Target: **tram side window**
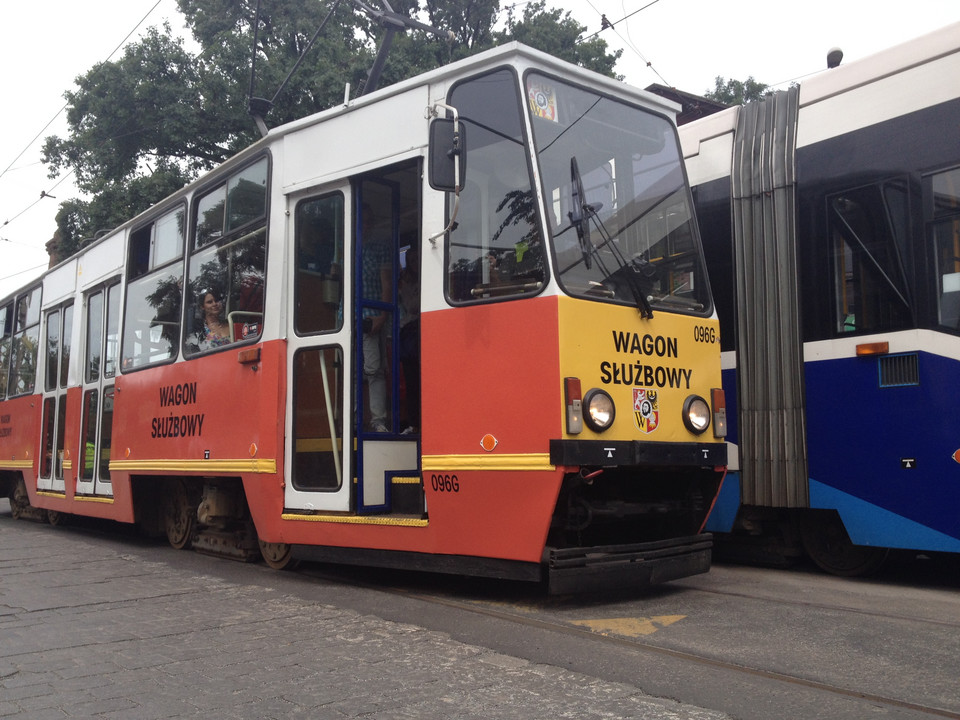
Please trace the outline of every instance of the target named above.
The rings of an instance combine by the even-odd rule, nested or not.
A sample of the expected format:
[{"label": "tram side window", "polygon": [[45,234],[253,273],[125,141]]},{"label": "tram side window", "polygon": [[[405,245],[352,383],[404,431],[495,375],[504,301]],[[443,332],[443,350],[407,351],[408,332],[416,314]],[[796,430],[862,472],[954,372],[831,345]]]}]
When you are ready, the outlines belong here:
[{"label": "tram side window", "polygon": [[895,228],[900,226],[900,219],[892,216],[892,207],[886,204],[879,186],[870,186],[831,197],[827,201],[834,263],[835,327],[837,333],[872,332],[904,329],[913,326],[912,311],[902,262],[895,238]]},{"label": "tram side window", "polygon": [[935,246],[938,283],[938,321],[939,325],[956,331],[960,329],[960,168],[934,175],[931,179],[932,192],[928,193],[932,200],[932,211],[933,221],[932,230]]},{"label": "tram side window", "polygon": [[59,309],[51,312],[47,316],[45,376],[44,391],[50,391],[67,387],[69,364],[71,348],[73,305],[69,304],[62,308],[63,313],[62,324]]},{"label": "tram side window", "polygon": [[11,350],[11,367],[8,388],[9,395],[14,396],[33,392],[36,380],[39,339],[40,339],[40,313],[41,287],[37,286],[17,299]]},{"label": "tram side window", "polygon": [[10,355],[12,323],[13,314],[12,309],[12,304],[8,304],[0,308],[0,401],[6,397]]},{"label": "tram side window", "polygon": [[294,446],[293,485],[301,490],[338,490],[342,484],[343,436],[343,419],[340,411],[344,379],[342,351],[338,348],[311,348],[299,350],[294,357],[294,391],[293,426]]},{"label": "tram side window", "polygon": [[469,160],[465,188],[461,194],[457,229],[447,235],[448,291],[450,300],[457,303],[534,294],[540,290],[546,278],[544,253],[535,195],[532,191],[525,149],[517,81],[509,70],[501,70],[460,84],[451,92],[450,103],[457,108],[465,127]]},{"label": "tram side window", "polygon": [[[182,205],[130,234],[127,297],[123,324],[122,369],[128,371],[174,359],[179,341],[183,276],[182,253],[186,214]],[[96,371],[92,371],[88,357],[87,381],[95,380],[100,370],[99,363]]]},{"label": "tram side window", "polygon": [[298,204],[296,212],[296,233],[295,326],[298,334],[304,335],[338,330],[342,324],[342,271],[344,232],[344,197],[339,193],[314,199],[306,200]]},{"label": "tram side window", "polygon": [[197,205],[196,232],[189,264],[186,303],[185,354],[190,355],[225,346],[233,342],[257,339],[262,332],[266,246],[266,218],[268,175],[268,159],[264,157],[237,173],[199,198]]},{"label": "tram side window", "polygon": [[[110,378],[116,376],[119,347],[119,311],[120,285],[116,283],[103,290],[98,290],[87,297],[87,329],[84,362],[84,381],[89,383],[98,381],[101,377]],[[104,296],[106,296],[107,310],[105,321],[106,337],[104,343]]]}]

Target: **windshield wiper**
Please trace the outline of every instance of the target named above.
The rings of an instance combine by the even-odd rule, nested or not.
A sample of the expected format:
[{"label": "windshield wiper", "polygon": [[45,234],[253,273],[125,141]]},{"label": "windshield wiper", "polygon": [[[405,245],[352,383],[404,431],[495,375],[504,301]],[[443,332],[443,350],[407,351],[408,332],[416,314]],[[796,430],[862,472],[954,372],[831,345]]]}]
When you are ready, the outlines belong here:
[{"label": "windshield wiper", "polygon": [[[598,264],[607,279],[613,275],[607,270],[599,253],[599,248],[608,247],[620,268],[615,274],[622,275],[641,312],[641,317],[653,318],[652,306],[640,287],[638,275],[640,270],[634,263],[627,263],[613,237],[608,232],[598,215],[601,204],[591,204],[587,202],[582,179],[575,156],[571,156],[570,165],[571,179],[572,209],[567,215],[576,231],[585,267],[591,270],[593,255],[597,260]],[[590,239],[590,218],[592,218],[604,241],[598,246],[594,246]]]}]

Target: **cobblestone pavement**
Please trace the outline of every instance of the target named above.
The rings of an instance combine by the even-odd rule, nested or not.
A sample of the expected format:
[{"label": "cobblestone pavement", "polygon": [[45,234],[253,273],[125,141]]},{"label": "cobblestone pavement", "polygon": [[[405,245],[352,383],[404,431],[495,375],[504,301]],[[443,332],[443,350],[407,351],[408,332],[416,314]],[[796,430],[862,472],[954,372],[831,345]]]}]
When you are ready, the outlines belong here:
[{"label": "cobblestone pavement", "polygon": [[235,583],[149,559],[154,548],[11,519],[6,501],[0,499],[0,717],[47,718],[82,717],[147,719],[202,716],[212,718],[562,718],[645,718],[693,720],[723,718],[723,714],[645,695],[635,687],[531,662],[453,640],[445,634],[306,600],[284,590]]}]

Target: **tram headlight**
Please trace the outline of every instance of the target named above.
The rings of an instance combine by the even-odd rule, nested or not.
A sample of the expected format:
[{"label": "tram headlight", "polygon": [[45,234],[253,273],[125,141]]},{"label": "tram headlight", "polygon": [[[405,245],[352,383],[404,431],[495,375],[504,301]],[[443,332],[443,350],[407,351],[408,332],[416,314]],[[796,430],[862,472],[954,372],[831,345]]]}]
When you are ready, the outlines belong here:
[{"label": "tram headlight", "polygon": [[589,427],[596,432],[602,432],[608,429],[613,423],[615,416],[615,405],[610,395],[603,390],[594,388],[588,391],[583,399],[583,414],[584,420]]},{"label": "tram headlight", "polygon": [[710,420],[710,408],[706,401],[701,397],[696,395],[691,395],[685,401],[683,407],[683,421],[688,430],[697,435],[701,434],[709,428]]}]

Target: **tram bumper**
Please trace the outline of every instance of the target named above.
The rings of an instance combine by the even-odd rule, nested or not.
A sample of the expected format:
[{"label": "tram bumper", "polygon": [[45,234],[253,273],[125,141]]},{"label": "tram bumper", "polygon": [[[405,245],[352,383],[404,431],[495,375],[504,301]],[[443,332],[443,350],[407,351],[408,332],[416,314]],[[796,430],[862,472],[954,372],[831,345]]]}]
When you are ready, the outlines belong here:
[{"label": "tram bumper", "polygon": [[669,581],[708,571],[711,563],[712,535],[705,533],[692,536],[640,543],[591,547],[563,548],[546,548],[545,555],[549,594],[565,594],[640,587]]}]

